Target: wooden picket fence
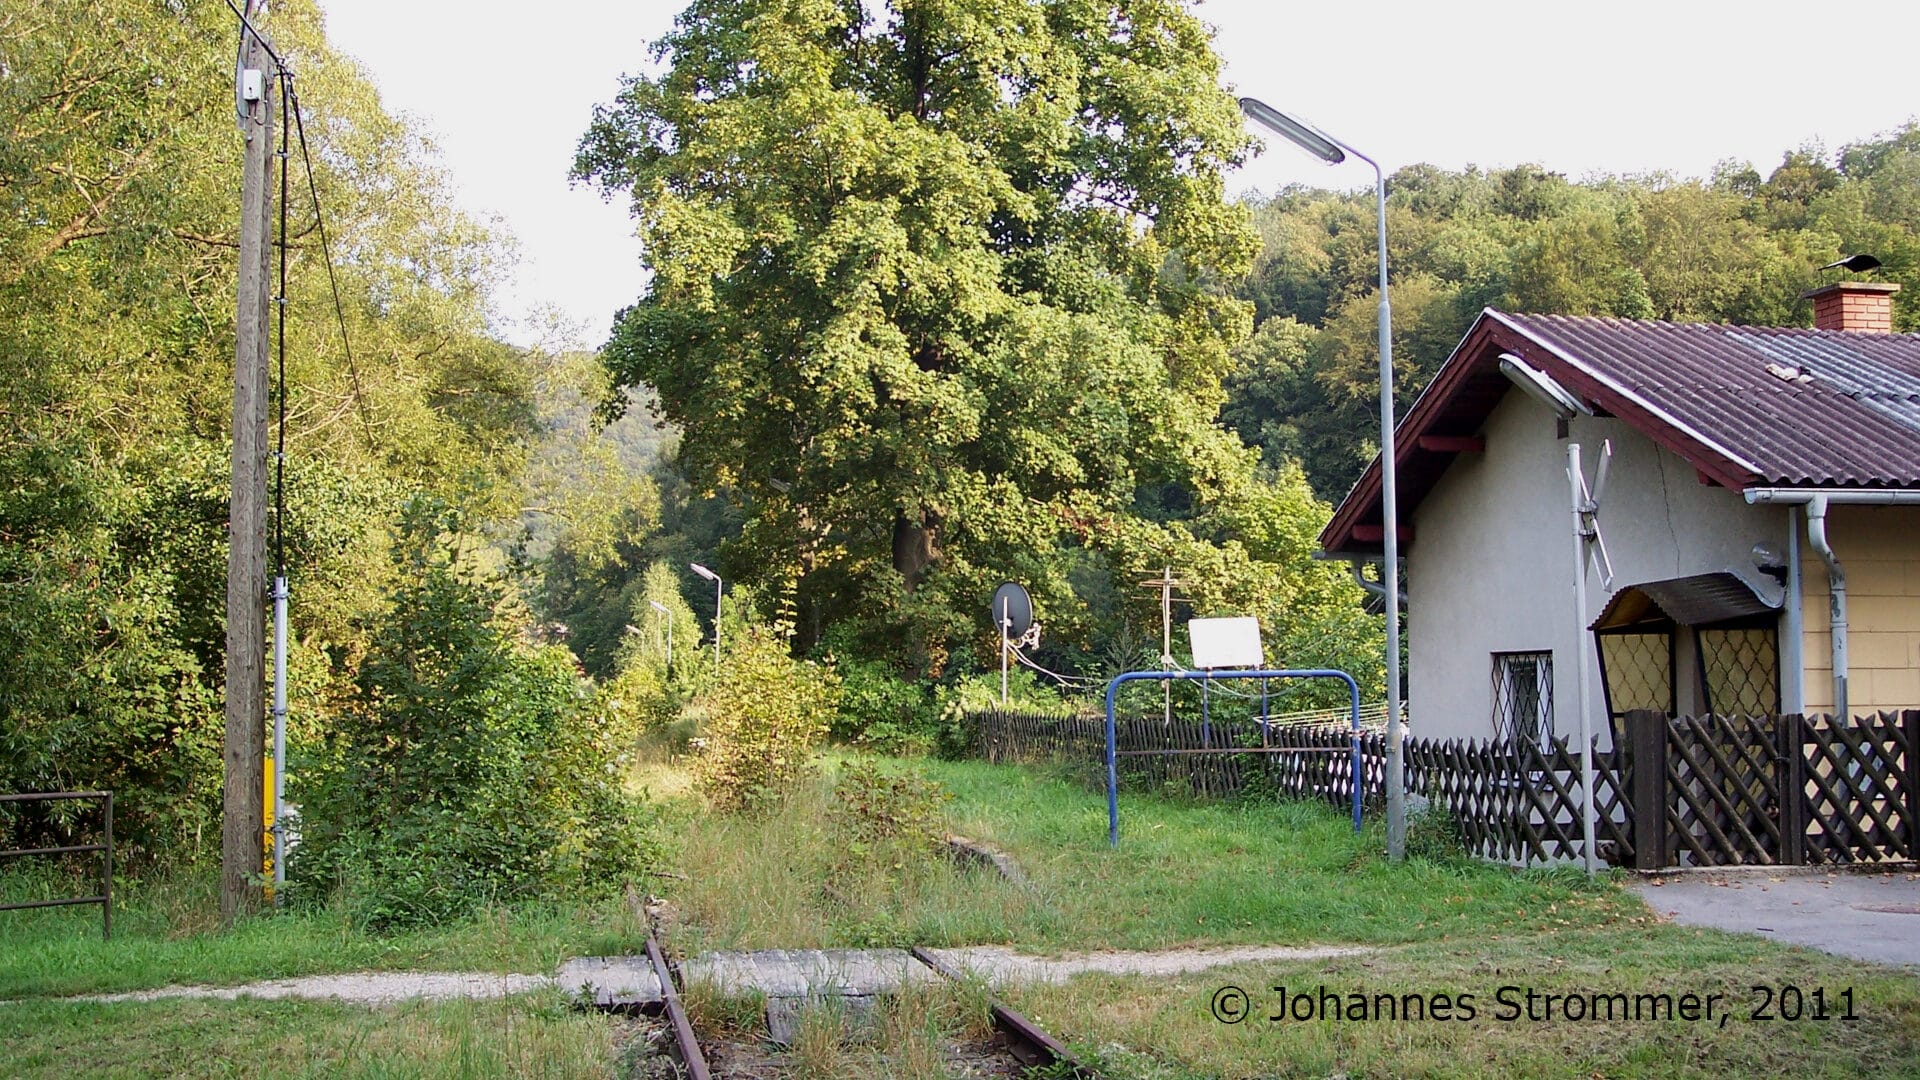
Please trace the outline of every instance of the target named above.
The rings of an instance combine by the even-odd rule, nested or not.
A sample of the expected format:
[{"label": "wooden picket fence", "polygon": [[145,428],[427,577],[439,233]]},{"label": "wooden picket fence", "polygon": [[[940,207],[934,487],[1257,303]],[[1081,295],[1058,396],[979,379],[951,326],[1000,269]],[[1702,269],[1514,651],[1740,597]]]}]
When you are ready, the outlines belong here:
[{"label": "wooden picket fence", "polygon": [[[1835,722],[1831,717],[1669,717],[1656,713],[1629,713],[1615,748],[1593,751],[1598,851],[1607,862],[1650,869],[1679,865],[1806,864],[1920,859],[1920,710]],[[1583,851],[1579,752],[1564,738],[1547,747],[1492,740],[1407,739],[1403,750],[1408,790],[1449,815],[1466,849],[1482,857],[1521,864],[1579,859]],[[1213,797],[1253,794],[1324,800],[1344,808],[1353,793],[1352,732],[1337,726],[1267,726],[1243,721],[1213,724],[1137,716],[1115,721],[1122,788]],[[1058,760],[1086,767],[1093,782],[1106,749],[1103,717],[993,712],[970,716],[979,753],[990,762]],[[1360,736],[1363,797],[1377,805],[1384,787],[1385,736],[1368,731]]]}]

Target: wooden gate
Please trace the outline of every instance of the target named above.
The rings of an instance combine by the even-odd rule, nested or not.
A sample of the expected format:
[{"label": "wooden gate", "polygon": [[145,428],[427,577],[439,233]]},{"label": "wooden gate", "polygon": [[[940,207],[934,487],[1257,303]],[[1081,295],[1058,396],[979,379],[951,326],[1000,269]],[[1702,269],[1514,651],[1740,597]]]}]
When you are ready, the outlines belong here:
[{"label": "wooden gate", "polygon": [[1915,833],[1920,816],[1920,710],[1857,718],[1846,724],[1824,716],[1670,718],[1656,712],[1629,712],[1626,726],[1634,866],[1645,869],[1690,865],[1847,863],[1918,858]]}]

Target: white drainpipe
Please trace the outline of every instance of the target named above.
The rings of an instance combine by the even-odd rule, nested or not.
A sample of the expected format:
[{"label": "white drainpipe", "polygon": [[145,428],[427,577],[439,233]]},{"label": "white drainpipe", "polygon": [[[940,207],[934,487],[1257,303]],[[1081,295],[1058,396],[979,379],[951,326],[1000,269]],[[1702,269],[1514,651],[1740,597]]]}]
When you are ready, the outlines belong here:
[{"label": "white drainpipe", "polygon": [[1744,495],[1750,504],[1770,503],[1797,504],[1806,506],[1808,542],[1826,566],[1829,579],[1830,615],[1833,688],[1833,714],[1844,722],[1849,720],[1847,618],[1845,581],[1841,566],[1828,541],[1826,526],[1829,504],[1884,505],[1920,505],[1920,491],[1908,490],[1849,489],[1831,490],[1796,488],[1749,488]]},{"label": "white drainpipe", "polygon": [[1807,523],[1809,543],[1827,567],[1829,582],[1833,696],[1834,715],[1844,724],[1849,716],[1847,687],[1848,671],[1846,589],[1844,575],[1826,535],[1828,496],[1816,494],[1807,503]]}]

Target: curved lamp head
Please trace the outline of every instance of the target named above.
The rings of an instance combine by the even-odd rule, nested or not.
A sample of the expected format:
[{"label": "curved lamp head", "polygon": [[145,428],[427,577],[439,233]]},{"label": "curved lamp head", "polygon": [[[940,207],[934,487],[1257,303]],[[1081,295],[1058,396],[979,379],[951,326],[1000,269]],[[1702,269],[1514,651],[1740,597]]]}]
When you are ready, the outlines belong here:
[{"label": "curved lamp head", "polygon": [[703,565],[696,563],[689,563],[690,567],[698,576],[717,583],[721,580],[718,575]]},{"label": "curved lamp head", "polygon": [[1270,107],[1256,99],[1245,97],[1239,99],[1239,106],[1246,116],[1260,126],[1289,140],[1302,149],[1330,164],[1338,164],[1344,161],[1346,154],[1332,139],[1306,123]]}]

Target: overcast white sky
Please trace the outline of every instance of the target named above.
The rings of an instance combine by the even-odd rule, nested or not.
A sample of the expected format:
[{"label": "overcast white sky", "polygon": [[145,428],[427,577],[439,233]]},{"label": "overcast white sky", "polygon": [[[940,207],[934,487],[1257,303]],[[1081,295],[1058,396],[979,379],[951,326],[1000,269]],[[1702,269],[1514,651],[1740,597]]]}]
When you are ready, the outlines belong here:
[{"label": "overcast white sky", "polygon": [[[1920,117],[1920,83],[1914,78],[1920,4],[1688,0],[1459,0],[1287,3],[1282,0],[1208,0],[1198,13],[1216,28],[1228,86],[1304,117],[1381,161],[1388,170],[1421,160],[1449,168],[1536,163],[1570,176],[1657,171],[1700,177],[1729,157],[1770,172],[1784,151],[1817,138],[1831,151]],[[522,344],[543,338],[533,313],[556,308],[574,328],[574,345],[599,346],[616,310],[638,297],[643,280],[628,212],[566,182],[573,151],[596,103],[612,99],[621,73],[645,70],[649,43],[667,30],[682,0],[529,4],[439,0],[320,0],[334,45],[363,63],[391,108],[414,117],[436,138],[465,207],[500,219],[519,242],[522,258],[510,288],[499,298],[499,330]],[[1330,168],[1275,139],[1232,183],[1234,191],[1272,190],[1294,181],[1344,189],[1371,184],[1371,172],[1359,161]]]}]

